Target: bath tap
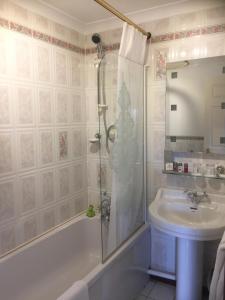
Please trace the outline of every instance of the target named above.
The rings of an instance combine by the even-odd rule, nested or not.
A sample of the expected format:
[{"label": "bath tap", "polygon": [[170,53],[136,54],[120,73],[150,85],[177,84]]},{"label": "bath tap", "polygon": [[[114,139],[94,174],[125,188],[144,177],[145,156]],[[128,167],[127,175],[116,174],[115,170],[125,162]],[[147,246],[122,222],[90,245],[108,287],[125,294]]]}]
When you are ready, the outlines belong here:
[{"label": "bath tap", "polygon": [[201,202],[202,202],[206,199],[208,202],[209,198],[207,192],[203,191],[205,192],[191,191],[185,190],[184,193],[186,193],[188,197],[195,206],[196,206]]},{"label": "bath tap", "polygon": [[110,220],[111,201],[111,197],[107,192],[103,192],[102,194],[101,205],[101,216],[102,220],[109,222]]},{"label": "bath tap", "polygon": [[218,165],[216,168],[216,177],[219,177],[217,178],[222,177],[220,176],[225,174],[225,167],[221,165]]}]

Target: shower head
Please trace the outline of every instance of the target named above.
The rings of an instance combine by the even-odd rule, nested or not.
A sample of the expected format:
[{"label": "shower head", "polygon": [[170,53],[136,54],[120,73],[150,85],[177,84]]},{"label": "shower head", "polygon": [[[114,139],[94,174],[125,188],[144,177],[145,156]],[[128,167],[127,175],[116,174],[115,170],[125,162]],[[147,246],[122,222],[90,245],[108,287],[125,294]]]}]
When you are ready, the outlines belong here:
[{"label": "shower head", "polygon": [[92,35],[92,41],[96,44],[102,43],[101,42],[101,38],[99,34],[97,33],[96,33]]},{"label": "shower head", "polygon": [[101,37],[98,33],[94,33],[92,36],[92,40],[94,44],[95,42],[97,49],[97,55],[99,59],[102,59],[104,56],[104,48],[102,44]]}]

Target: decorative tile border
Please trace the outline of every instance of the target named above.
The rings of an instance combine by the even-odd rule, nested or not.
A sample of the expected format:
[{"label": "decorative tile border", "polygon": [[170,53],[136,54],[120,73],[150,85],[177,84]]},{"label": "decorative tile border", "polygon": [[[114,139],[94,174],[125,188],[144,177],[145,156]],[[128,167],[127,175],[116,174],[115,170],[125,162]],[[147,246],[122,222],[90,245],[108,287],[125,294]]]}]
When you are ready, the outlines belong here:
[{"label": "decorative tile border", "polygon": [[206,35],[204,34],[220,33],[225,32],[225,24],[220,24],[222,25],[216,25],[208,26],[200,28],[188,30],[180,31],[172,33],[169,33],[161,35],[156,36],[151,39],[151,42],[154,43],[166,41],[170,41],[180,39],[187,38],[195,36]]},{"label": "decorative tile border", "polygon": [[[87,55],[96,53],[96,47],[85,49],[64,41],[37,31],[11,21],[9,21],[3,18],[0,18],[0,27],[1,27],[21,33],[42,41],[49,43],[74,52]],[[225,32],[225,24],[221,24],[219,25],[215,25],[198,28],[170,33],[163,34],[161,35],[151,37],[151,43],[156,43],[175,40],[197,36],[209,34],[220,33]],[[106,51],[118,50],[121,43],[115,43],[110,45],[106,45],[105,48]]]},{"label": "decorative tile border", "polygon": [[[120,43],[116,43],[109,45],[105,45],[104,48],[105,51],[109,51],[118,50],[120,46]],[[94,48],[85,49],[85,54],[87,55],[96,53],[96,47],[92,47]]]},{"label": "decorative tile border", "polygon": [[49,43],[74,52],[82,54],[85,54],[85,49],[79,47],[73,44],[60,40],[56,38],[43,33],[24,26],[11,21],[9,21],[3,18],[0,18],[0,27],[1,27],[14,31],[24,34],[35,39],[36,39]]},{"label": "decorative tile border", "polygon": [[[157,43],[175,40],[197,36],[209,34],[218,33],[225,33],[225,24],[220,24],[222,25],[216,25],[208,26],[200,28],[187,30],[171,33],[161,34],[163,35],[153,36],[151,39],[151,43]],[[113,50],[118,50],[120,45],[119,43],[116,43],[111,45],[107,45],[105,48],[106,51]],[[86,55],[96,53],[96,48],[90,48],[85,51]]]}]

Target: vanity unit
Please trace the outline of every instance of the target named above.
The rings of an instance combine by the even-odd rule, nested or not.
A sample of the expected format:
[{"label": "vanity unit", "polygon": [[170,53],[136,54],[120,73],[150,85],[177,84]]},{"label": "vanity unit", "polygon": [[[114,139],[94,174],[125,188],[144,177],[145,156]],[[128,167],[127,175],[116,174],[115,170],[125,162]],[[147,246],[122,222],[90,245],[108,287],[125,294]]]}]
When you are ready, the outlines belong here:
[{"label": "vanity unit", "polygon": [[188,191],[167,189],[160,189],[155,199],[149,207],[149,211],[151,222],[155,228],[167,234],[177,237],[176,273],[177,288],[176,289],[176,300],[201,300],[202,284],[203,258],[203,242],[220,239],[225,229],[225,196]]}]

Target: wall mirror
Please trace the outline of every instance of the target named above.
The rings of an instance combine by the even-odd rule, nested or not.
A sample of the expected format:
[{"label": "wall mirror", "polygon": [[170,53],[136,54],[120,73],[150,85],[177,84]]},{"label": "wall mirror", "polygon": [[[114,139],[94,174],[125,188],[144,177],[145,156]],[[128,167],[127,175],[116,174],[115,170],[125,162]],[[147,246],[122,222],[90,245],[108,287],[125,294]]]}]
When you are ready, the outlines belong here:
[{"label": "wall mirror", "polygon": [[225,154],[225,56],[191,60],[171,63],[167,63],[166,110],[166,137],[165,150],[176,152],[198,152],[208,153]]}]

